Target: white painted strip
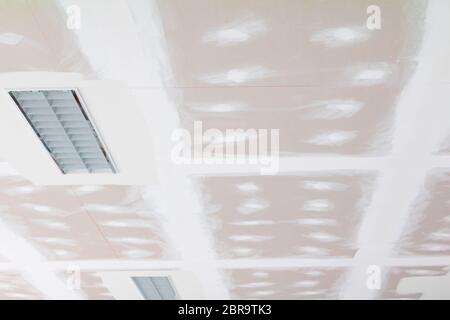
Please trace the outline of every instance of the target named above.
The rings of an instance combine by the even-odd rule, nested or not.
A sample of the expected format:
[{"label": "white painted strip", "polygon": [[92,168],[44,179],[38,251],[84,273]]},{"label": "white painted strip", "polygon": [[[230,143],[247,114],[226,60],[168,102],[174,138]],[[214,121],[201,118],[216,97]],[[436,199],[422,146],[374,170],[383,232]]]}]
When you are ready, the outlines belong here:
[{"label": "white painted strip", "polygon": [[[350,170],[367,171],[378,170],[385,165],[385,158],[368,157],[326,156],[301,156],[295,157],[283,156],[279,158],[279,170],[278,175],[289,175],[296,172],[315,171],[327,171]],[[191,164],[192,165],[181,165],[189,174],[198,175],[209,175],[213,176],[228,175],[260,175],[262,166],[249,164],[234,164],[212,165],[207,165],[203,164],[199,165]]]},{"label": "white painted strip", "polygon": [[[354,259],[368,262],[372,264],[379,264],[391,255],[396,254],[395,250],[417,196],[421,193],[428,172],[435,163],[432,157],[449,133],[448,119],[450,118],[450,109],[447,104],[450,99],[450,85],[433,86],[427,83],[433,80],[437,72],[450,71],[450,64],[447,58],[450,52],[446,34],[443,30],[450,30],[450,22],[445,15],[450,9],[450,2],[444,1],[430,1],[428,5],[423,45],[417,59],[420,63],[416,72],[403,92],[396,108],[396,116],[394,126],[393,148],[392,153],[378,179],[370,205],[366,208],[365,216],[358,235],[358,252]],[[342,291],[341,298],[348,299],[369,299],[376,298],[379,290],[371,290],[366,286],[367,274],[367,266],[354,268],[349,275]]]},{"label": "white painted strip", "polygon": [[[263,269],[267,268],[276,270],[279,269],[312,268],[355,267],[360,266],[364,267],[370,264],[370,260],[364,261],[363,259],[343,258],[304,259],[299,258],[265,258],[260,259],[217,259],[214,266],[220,269]],[[192,265],[187,260],[124,260],[79,260],[57,261],[48,261],[43,263],[42,266],[51,271],[60,270],[65,270],[70,266],[78,266],[83,272],[92,271],[124,270],[149,270],[170,271],[186,269]],[[392,258],[378,261],[381,267],[429,267],[450,266],[450,256],[410,256],[412,257]],[[17,268],[16,264],[4,262],[0,264],[0,270],[13,270]]]},{"label": "white painted strip", "polygon": [[[391,165],[392,161],[389,156],[373,157],[323,156],[302,156],[297,157],[281,156],[279,160],[279,171],[277,175],[291,175],[295,173],[310,172],[354,171],[378,171]],[[193,165],[182,165],[188,174],[208,176],[259,175],[261,167],[257,165],[243,164],[204,165]],[[450,168],[450,156],[446,155],[435,155],[429,157],[429,168]]]},{"label": "white painted strip", "polygon": [[[154,143],[158,156],[157,160],[159,184],[157,190],[152,187],[143,187],[142,191],[143,197],[150,207],[159,214],[159,222],[162,226],[162,231],[174,254],[178,254],[183,261],[181,269],[187,271],[191,271],[193,275],[202,285],[205,295],[209,299],[229,299],[228,287],[221,273],[216,266],[216,258],[211,230],[207,222],[200,189],[181,168],[172,164],[170,158],[170,147],[165,143],[164,138],[169,138],[177,118],[172,114],[170,105],[166,104],[163,109],[165,111],[147,108],[145,112],[149,121],[157,117],[160,121],[152,123],[155,138]],[[138,91],[136,97],[143,107],[152,95],[147,92]]]},{"label": "white painted strip", "polygon": [[0,162],[0,177],[3,176],[14,176],[18,175],[18,173],[9,163],[5,162]]},{"label": "white painted strip", "polygon": [[[376,171],[386,166],[387,157],[357,157],[337,156],[333,157],[325,156],[319,156],[313,157],[309,156],[301,157],[293,157],[281,156],[279,160],[280,165],[278,175],[290,175],[296,173],[322,171]],[[187,174],[192,175],[214,176],[251,175],[260,175],[261,166],[246,164],[225,164],[223,165],[181,165]],[[430,167],[443,168],[450,168],[450,156],[446,155],[437,155],[430,158]],[[0,162],[0,176],[12,176],[21,175],[11,165],[5,162]]]},{"label": "white painted strip", "polygon": [[[179,124],[177,109],[177,101],[164,90],[168,80],[173,78],[168,51],[157,5],[155,0],[116,1],[102,0],[95,1],[81,0],[77,2],[82,14],[81,29],[75,30],[81,50],[86,58],[94,68],[100,78],[125,81],[130,87],[156,87],[160,90],[132,90],[151,131],[150,139],[154,140],[152,152],[155,156],[155,168],[159,182],[157,193],[153,194],[153,186],[142,187],[142,193],[152,211],[156,210],[159,214],[159,222],[162,227],[162,232],[170,246],[167,250],[180,256],[185,262],[184,267],[188,268],[201,282],[206,295],[209,299],[228,299],[228,289],[220,272],[215,266],[214,247],[201,205],[203,200],[199,197],[200,192],[180,167],[173,167],[170,160],[170,139],[172,132]],[[74,4],[70,1],[59,0],[64,7]],[[120,46],[116,40],[120,38]],[[98,46],[98,39],[102,40]]]}]

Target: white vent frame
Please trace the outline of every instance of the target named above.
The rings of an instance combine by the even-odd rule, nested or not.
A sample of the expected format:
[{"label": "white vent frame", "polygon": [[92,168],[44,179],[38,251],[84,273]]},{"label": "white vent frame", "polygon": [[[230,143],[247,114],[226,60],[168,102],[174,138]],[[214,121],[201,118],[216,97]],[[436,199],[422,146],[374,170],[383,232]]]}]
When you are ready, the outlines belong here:
[{"label": "white vent frame", "polygon": [[[24,119],[28,122],[30,126],[36,134],[43,145],[48,150],[49,154],[63,174],[76,174],[78,173],[65,172],[58,161],[49,149],[44,139],[42,139],[24,109],[13,95],[12,93],[34,91],[71,91],[73,95],[75,95],[75,100],[81,112],[93,128],[95,137],[99,147],[103,152],[106,160],[110,166],[113,174],[117,174],[118,169],[110,152],[107,145],[104,140],[101,133],[96,124],[95,120],[91,114],[78,88],[71,87],[55,88],[47,88],[22,88],[6,89],[11,98],[21,112]],[[91,174],[99,174],[95,172],[90,173]]]},{"label": "white vent frame", "polygon": [[[155,161],[156,155],[153,145],[156,138],[149,118],[145,116],[149,108],[155,107],[151,99],[142,99],[139,91],[129,87],[126,82],[113,80],[95,80],[85,79],[81,74],[60,72],[34,72],[17,72],[0,74],[0,141],[0,158],[11,166],[19,175],[37,185],[43,186],[60,185],[74,186],[79,185],[145,185],[155,183],[158,179],[157,169]],[[109,172],[92,174],[87,173],[69,174],[63,174],[50,155],[48,151],[10,96],[8,91],[31,90],[60,90],[76,88],[78,94],[82,99],[84,110],[88,112],[88,116],[100,137],[101,141],[118,173]]]},{"label": "white vent frame", "polygon": [[141,293],[132,279],[132,277],[168,277],[175,291],[176,291],[178,300],[198,300],[207,299],[202,288],[200,281],[196,278],[195,274],[189,271],[173,270],[155,270],[141,271],[134,270],[130,271],[101,271],[96,273],[102,280],[103,284],[114,298],[120,300],[145,300]]}]

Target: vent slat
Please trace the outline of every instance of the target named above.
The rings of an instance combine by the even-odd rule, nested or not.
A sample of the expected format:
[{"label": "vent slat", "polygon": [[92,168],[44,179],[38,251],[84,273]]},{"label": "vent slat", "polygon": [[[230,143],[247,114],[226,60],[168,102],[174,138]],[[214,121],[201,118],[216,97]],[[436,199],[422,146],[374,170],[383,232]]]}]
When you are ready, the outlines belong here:
[{"label": "vent slat", "polygon": [[104,159],[104,158],[100,153],[96,152],[79,152],[81,158],[84,159]]},{"label": "vent slat", "polygon": [[[71,128],[82,128],[91,129],[89,125],[86,121],[62,121],[61,123],[63,127],[68,129]],[[88,130],[89,134],[92,135],[91,132],[91,130]]]},{"label": "vent slat", "polygon": [[[67,142],[67,140],[70,144],[70,140],[68,138],[61,135],[55,134],[51,134],[51,133],[49,134],[41,134],[41,139],[45,140],[48,142]],[[48,146],[47,143],[46,145]]]},{"label": "vent slat", "polygon": [[90,131],[88,128],[66,128],[66,131],[68,135],[74,135],[91,136]]},{"label": "vent slat", "polygon": [[78,151],[78,152],[83,153],[99,153],[97,152],[101,151],[98,147],[92,146],[94,147],[77,147],[76,145],[76,147]]},{"label": "vent slat", "polygon": [[19,92],[12,93],[16,99],[19,100],[25,101],[30,100],[36,101],[37,100],[45,100],[45,97],[40,94],[39,92],[29,91],[19,91]]},{"label": "vent slat", "polygon": [[89,135],[81,134],[68,134],[70,139],[74,142],[92,142],[96,141],[95,137]]},{"label": "vent slat", "polygon": [[69,145],[62,147],[57,146],[59,147],[51,147],[50,150],[54,153],[59,153],[72,152],[73,150],[73,146]]},{"label": "vent slat", "polygon": [[66,140],[63,140],[59,141],[49,141],[47,144],[48,147],[52,148],[61,147],[65,147],[69,146],[70,147],[71,145],[70,141]]},{"label": "vent slat", "polygon": [[92,170],[103,169],[107,169],[108,167],[108,165],[104,164],[106,165],[100,164],[89,164],[87,165],[88,169]]},{"label": "vent slat", "polygon": [[49,113],[50,114],[46,114],[40,115],[42,114],[34,115],[30,115],[29,117],[32,122],[45,121],[57,121],[57,118],[53,115]]},{"label": "vent slat", "polygon": [[66,122],[69,121],[86,121],[86,120],[82,114],[72,114],[64,115],[66,114],[62,115],[61,115],[58,117],[60,121]]},{"label": "vent slat", "polygon": [[64,136],[65,134],[65,132],[63,128],[41,128],[37,127],[38,132],[42,134],[43,135],[53,135]]},{"label": "vent slat", "polygon": [[60,159],[59,162],[60,164],[67,165],[75,165],[81,167],[83,167],[83,163],[80,160],[76,159],[72,159],[66,158],[68,159]]},{"label": "vent slat", "polygon": [[79,115],[82,114],[78,111],[70,108],[54,108],[52,112],[59,116],[66,115]]},{"label": "vent slat", "polygon": [[90,171],[82,165],[73,165],[69,164],[67,165],[61,165],[63,172],[68,173],[86,173]]},{"label": "vent slat", "polygon": [[72,101],[66,100],[50,100],[49,103],[54,109],[59,108],[63,109],[64,108],[74,108],[76,107],[76,103]]},{"label": "vent slat", "polygon": [[62,129],[60,123],[56,120],[53,121],[33,121],[33,125],[34,124],[36,128],[41,129],[57,129],[65,131],[63,127]]},{"label": "vent slat", "polygon": [[38,115],[44,115],[48,116],[49,115],[53,115],[53,112],[51,110],[45,109],[33,109],[28,111],[25,113],[29,116]]},{"label": "vent slat", "polygon": [[26,111],[27,115],[28,113],[32,113],[42,111],[46,111],[50,114],[52,114],[52,110],[47,107],[35,106],[30,106],[22,108]]},{"label": "vent slat", "polygon": [[77,152],[71,150],[69,151],[57,151],[53,152],[53,155],[57,158],[74,158],[79,158]]},{"label": "vent slat", "polygon": [[90,141],[73,141],[76,148],[82,148],[84,147],[89,148],[94,147],[98,149],[100,149],[96,144]]},{"label": "vent slat", "polygon": [[106,162],[102,161],[85,161],[85,163],[86,163],[88,167],[106,167],[109,165]]},{"label": "vent slat", "polygon": [[69,90],[63,90],[61,91],[48,91],[45,96],[46,96],[48,100],[61,99],[66,100],[73,101],[73,96],[71,91]]},{"label": "vent slat", "polygon": [[46,108],[48,107],[48,103],[44,100],[24,100],[22,104],[24,108],[35,109],[42,108]]}]

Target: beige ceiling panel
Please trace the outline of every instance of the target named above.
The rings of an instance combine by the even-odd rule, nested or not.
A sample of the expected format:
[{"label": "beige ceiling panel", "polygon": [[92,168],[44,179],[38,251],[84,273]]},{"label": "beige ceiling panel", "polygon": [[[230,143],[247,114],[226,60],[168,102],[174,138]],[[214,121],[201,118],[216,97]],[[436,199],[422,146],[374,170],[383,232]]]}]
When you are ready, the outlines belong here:
[{"label": "beige ceiling panel", "polygon": [[[159,1],[160,9],[175,71],[181,85],[189,87],[207,87],[240,85],[259,86],[339,86],[362,80],[361,84],[403,84],[414,67],[414,63],[411,59],[419,45],[421,32],[419,21],[423,20],[424,1],[380,1],[376,4],[383,8],[383,20],[384,26],[381,30],[371,31],[366,28],[367,7],[373,3],[369,1],[278,1],[275,7],[273,1],[232,1],[214,2],[200,0],[196,1]],[[374,76],[374,81],[363,79],[365,75]]]},{"label": "beige ceiling panel", "polygon": [[336,299],[338,295],[340,282],[345,272],[345,268],[307,268],[285,269],[262,269],[255,269],[229,270],[227,272],[233,284],[231,290],[233,299],[290,299],[294,300],[303,299]]},{"label": "beige ceiling panel", "polygon": [[230,258],[293,257],[315,258],[320,257],[352,257],[356,251],[354,227],[361,221],[364,207],[368,200],[365,192],[371,189],[373,176],[369,175],[360,175],[352,173],[333,173],[313,175],[266,177],[256,176],[203,178],[204,189],[209,204],[206,208],[215,234],[219,252],[222,256]]},{"label": "beige ceiling panel", "polygon": [[450,204],[448,195],[450,191],[450,171],[442,169],[433,169],[428,176],[421,193],[417,198],[415,207],[409,218],[407,226],[402,236],[401,249],[401,255],[429,255],[438,256],[442,255],[446,256],[450,255]]},{"label": "beige ceiling panel", "polygon": [[68,29],[66,23],[67,19],[63,8],[58,5],[56,1],[39,0],[35,1],[21,1],[8,0],[0,2],[0,29],[2,33],[0,44],[2,55],[0,63],[0,72],[50,71],[55,72],[78,72],[92,77],[92,71],[88,62],[78,48],[78,44],[74,33]]},{"label": "beige ceiling panel", "polygon": [[167,247],[163,240],[158,220],[155,218],[154,214],[143,201],[138,187],[106,186],[82,186],[73,188],[85,208],[97,226],[99,231],[105,238],[118,257],[125,259],[161,259],[166,257],[167,252],[164,252]]},{"label": "beige ceiling panel", "polygon": [[194,121],[202,121],[203,130],[214,128],[225,131],[227,129],[280,129],[279,137],[280,153],[358,154],[375,155],[385,154],[390,150],[393,130],[392,123],[395,112],[395,104],[398,98],[398,88],[362,88],[356,91],[352,88],[331,88],[327,91],[317,88],[258,88],[241,87],[237,88],[212,88],[206,89],[196,88],[184,89],[183,125],[193,133]]}]

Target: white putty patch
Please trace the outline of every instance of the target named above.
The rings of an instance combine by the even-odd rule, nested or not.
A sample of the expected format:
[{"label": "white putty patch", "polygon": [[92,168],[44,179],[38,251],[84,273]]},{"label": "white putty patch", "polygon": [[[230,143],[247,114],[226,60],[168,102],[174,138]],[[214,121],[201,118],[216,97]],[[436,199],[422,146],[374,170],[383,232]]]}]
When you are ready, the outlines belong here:
[{"label": "white putty patch", "polygon": [[412,270],[408,270],[405,272],[411,275],[423,276],[430,275],[442,275],[442,271],[437,270],[421,269],[410,269]]},{"label": "white putty patch", "polygon": [[33,219],[32,222],[40,226],[50,229],[62,231],[67,231],[71,229],[70,226],[63,222],[51,220],[49,219]]},{"label": "white putty patch", "polygon": [[353,85],[360,86],[369,86],[378,85],[382,84],[387,81],[389,77],[393,74],[393,67],[386,63],[378,63],[378,64],[359,66],[356,67],[350,72],[352,80]]},{"label": "white putty patch", "polygon": [[330,48],[336,48],[349,46],[357,44],[366,41],[370,38],[370,31],[368,28],[359,26],[352,26],[350,27],[341,27],[325,29],[320,31],[316,33],[311,36],[310,41],[318,43]]},{"label": "white putty patch", "polygon": [[214,73],[206,75],[201,76],[200,80],[207,83],[215,85],[235,85],[253,81],[271,76],[274,72],[262,66],[249,66],[236,69],[232,69],[224,72]]},{"label": "white putty patch", "polygon": [[238,242],[261,242],[265,241],[270,240],[274,237],[273,236],[269,236],[253,235],[235,235],[227,237],[230,239],[230,240]]},{"label": "white putty patch", "polygon": [[308,255],[326,255],[328,254],[328,250],[324,248],[317,247],[311,246],[301,246],[297,248],[298,253],[299,252]]},{"label": "white putty patch", "polygon": [[353,116],[360,111],[364,104],[363,102],[354,100],[327,100],[325,101],[319,101],[312,104],[306,106],[301,108],[306,111],[303,117],[309,119],[315,119],[332,120],[344,118],[349,118]]},{"label": "white putty patch", "polygon": [[271,282],[251,282],[253,283],[240,284],[236,285],[239,287],[244,288],[258,288],[267,287],[275,285],[275,283]]},{"label": "white putty patch", "polygon": [[10,188],[6,188],[2,191],[6,194],[10,196],[11,196],[29,195],[46,189],[43,187],[34,186],[30,185],[25,185],[27,186],[18,186]]},{"label": "white putty patch", "polygon": [[242,226],[255,226],[268,225],[272,225],[276,223],[275,221],[271,220],[249,220],[245,221],[240,221],[232,222],[228,223],[231,225]]},{"label": "white putty patch", "polygon": [[253,276],[259,278],[266,278],[270,276],[270,274],[268,272],[264,271],[256,271],[252,273]]},{"label": "white putty patch", "polygon": [[326,293],[326,290],[322,289],[318,290],[312,290],[302,291],[295,293],[295,295],[304,296],[309,296],[320,295]]},{"label": "white putty patch", "polygon": [[57,237],[35,237],[34,239],[39,242],[40,242],[51,245],[64,246],[68,246],[73,247],[77,245],[75,241],[72,239],[63,238]]},{"label": "white putty patch", "polygon": [[118,220],[114,220],[99,222],[102,226],[118,228],[143,228],[145,229],[154,227],[153,226],[153,225],[150,221],[141,219],[122,219]]},{"label": "white putty patch", "polygon": [[219,113],[225,113],[243,111],[248,110],[249,108],[247,104],[240,102],[232,102],[228,103],[211,104],[203,105],[195,105],[189,108],[193,111],[198,112]]},{"label": "white putty patch", "polygon": [[304,274],[312,277],[319,277],[324,275],[324,272],[323,271],[315,270],[308,270],[310,271],[305,271]]},{"label": "white putty patch", "polygon": [[81,186],[75,187],[76,192],[80,195],[84,195],[93,193],[101,191],[105,188],[104,186],[96,185],[83,185],[85,186]]},{"label": "white putty patch", "polygon": [[274,290],[259,290],[261,291],[256,291],[251,293],[252,296],[267,296],[275,294],[277,292]]},{"label": "white putty patch", "polygon": [[24,37],[24,36],[19,34],[13,33],[1,33],[0,36],[0,44],[9,45],[16,45],[23,41]]},{"label": "white putty patch", "polygon": [[263,210],[269,207],[269,202],[263,199],[257,198],[251,198],[246,200],[243,204],[238,207],[237,210],[239,213],[246,214],[252,214]]},{"label": "white putty patch", "polygon": [[257,184],[254,182],[243,182],[245,183],[240,183],[236,185],[237,188],[240,192],[245,193],[255,193],[261,190],[261,187]]},{"label": "white putty patch", "polygon": [[60,216],[64,214],[64,211],[58,208],[48,206],[44,205],[28,203],[25,203],[21,205],[22,207],[34,212],[40,213],[52,216]]},{"label": "white putty patch", "polygon": [[17,287],[15,285],[8,283],[0,283],[0,290],[4,291],[5,290],[13,290]]},{"label": "white putty patch", "polygon": [[341,146],[346,144],[354,140],[357,136],[357,131],[335,131],[333,132],[327,132],[321,133],[313,137],[306,141],[307,143],[323,146]]},{"label": "white putty patch", "polygon": [[333,182],[325,181],[302,181],[301,185],[303,186],[301,187],[307,190],[322,191],[343,191],[347,189],[348,187],[346,184]]},{"label": "white putty patch", "polygon": [[90,204],[86,204],[82,207],[90,212],[102,212],[106,213],[123,214],[128,213],[133,211],[132,208],[123,206],[119,206],[103,204],[96,204],[92,203]]},{"label": "white putty patch", "polygon": [[448,230],[441,230],[443,231],[438,231],[434,232],[429,235],[429,239],[434,240],[450,240],[450,231]]},{"label": "white putty patch", "polygon": [[202,40],[203,43],[209,43],[213,44],[217,46],[227,46],[239,44],[249,41],[252,38],[263,35],[269,30],[268,25],[266,21],[260,18],[250,17],[246,17],[246,18],[238,20],[234,22],[213,30],[208,31],[203,37]]},{"label": "white putty patch", "polygon": [[152,239],[148,239],[135,237],[112,237],[107,239],[109,240],[109,241],[121,244],[136,245],[145,245],[157,243],[158,241]]},{"label": "white putty patch", "polygon": [[26,294],[27,293],[13,292],[7,292],[3,294],[11,298],[18,299],[32,299],[34,300],[38,298],[34,295]]},{"label": "white putty patch", "polygon": [[299,281],[292,283],[291,287],[304,288],[309,288],[317,286],[317,285],[321,282],[317,280],[301,280],[303,281]]},{"label": "white putty patch", "polygon": [[337,221],[335,219],[327,218],[302,218],[296,220],[297,223],[302,225],[321,226],[333,226],[337,225]]},{"label": "white putty patch", "polygon": [[338,241],[340,238],[331,234],[323,232],[314,232],[307,234],[306,237],[309,238],[325,243],[334,242]]},{"label": "white putty patch", "polygon": [[308,200],[304,202],[303,206],[303,210],[308,211],[329,211],[333,209],[334,207],[333,203],[329,200],[327,199],[316,199],[312,200]]},{"label": "white putty patch", "polygon": [[67,259],[73,259],[78,257],[78,254],[75,253],[71,251],[62,249],[55,249],[57,250],[53,250],[53,253],[59,257]]},{"label": "white putty patch", "polygon": [[124,251],[123,251],[120,253],[128,258],[134,259],[139,258],[146,258],[150,257],[154,255],[154,253],[150,251],[141,249],[132,249]]},{"label": "white putty patch", "polygon": [[256,252],[256,250],[252,248],[244,247],[235,247],[230,250],[230,251],[237,256],[243,256],[254,255]]},{"label": "white putty patch", "polygon": [[450,251],[450,244],[434,243],[426,243],[421,245],[417,248],[420,250],[432,252]]}]

